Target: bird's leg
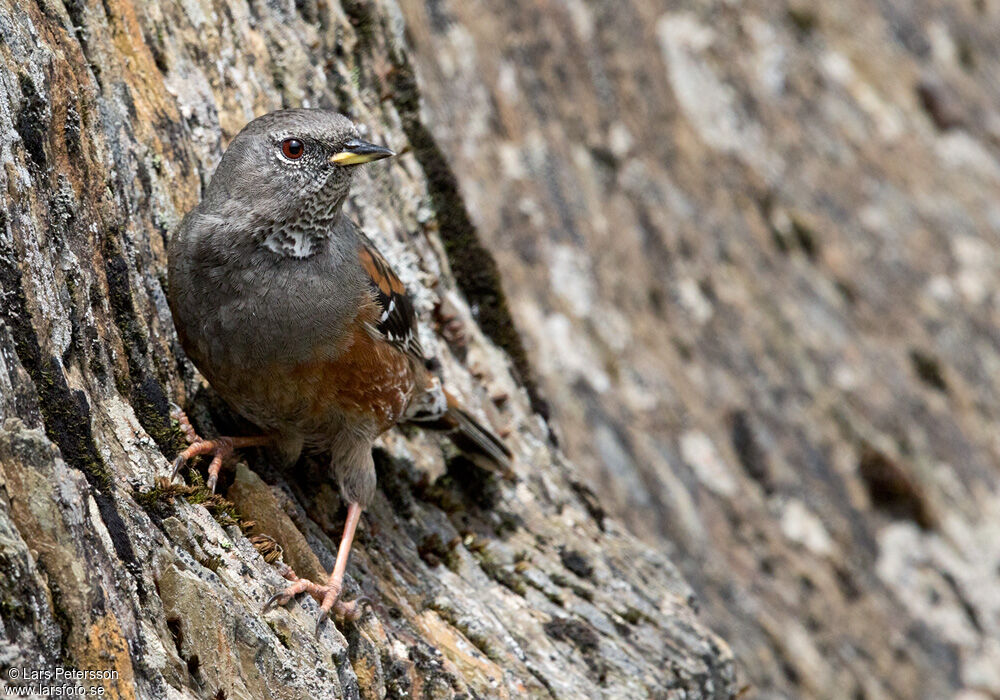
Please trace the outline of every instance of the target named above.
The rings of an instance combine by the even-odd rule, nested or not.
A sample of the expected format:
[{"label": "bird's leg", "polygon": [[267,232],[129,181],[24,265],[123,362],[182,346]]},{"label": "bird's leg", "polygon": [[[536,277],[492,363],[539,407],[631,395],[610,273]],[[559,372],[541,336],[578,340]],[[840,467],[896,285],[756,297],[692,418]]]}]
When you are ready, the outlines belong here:
[{"label": "bird's leg", "polygon": [[342,589],[343,581],[356,529],[360,519],[362,508],[359,503],[350,503],[348,506],[347,517],[338,551],[334,569],[327,583],[327,592],[321,604],[321,619],[327,615],[333,605],[338,599]]},{"label": "bird's leg", "polygon": [[197,435],[187,416],[181,409],[177,408],[173,413],[173,417],[177,420],[190,445],[175,458],[171,481],[175,478],[186,461],[198,455],[212,454],[213,458],[209,466],[206,485],[214,493],[223,460],[231,454],[237,448],[260,446],[268,444],[271,439],[266,436],[236,437],[221,437],[210,440],[206,440]]},{"label": "bird's leg", "polygon": [[343,602],[339,600],[351,548],[362,510],[361,504],[349,503],[347,517],[334,568],[325,585],[299,578],[291,568],[287,567],[281,574],[292,583],[282,591],[273,596],[264,605],[265,612],[277,604],[283,605],[299,593],[308,592],[320,603],[321,610],[316,627],[317,635],[323,621],[332,609],[338,616],[348,620],[357,620],[360,616],[359,600]]}]

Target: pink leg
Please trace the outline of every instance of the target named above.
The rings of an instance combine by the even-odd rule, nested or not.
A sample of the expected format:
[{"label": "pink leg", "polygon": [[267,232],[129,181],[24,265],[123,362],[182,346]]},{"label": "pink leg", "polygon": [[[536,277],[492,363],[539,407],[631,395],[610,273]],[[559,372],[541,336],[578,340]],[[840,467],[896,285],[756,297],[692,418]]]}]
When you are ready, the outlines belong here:
[{"label": "pink leg", "polygon": [[328,591],[321,604],[322,616],[327,615],[330,609],[339,596],[341,591],[352,544],[362,511],[360,504],[356,503],[349,503],[347,517],[341,541],[339,547],[334,569],[327,583]]},{"label": "pink leg", "polygon": [[293,583],[268,600],[264,607],[265,612],[276,604],[285,604],[299,593],[308,592],[319,602],[321,610],[316,627],[317,635],[323,621],[332,609],[341,617],[348,620],[355,620],[361,616],[357,600],[345,602],[339,601],[351,548],[356,530],[363,508],[357,503],[350,503],[334,569],[326,584],[322,585],[300,578],[289,567],[281,574]]}]

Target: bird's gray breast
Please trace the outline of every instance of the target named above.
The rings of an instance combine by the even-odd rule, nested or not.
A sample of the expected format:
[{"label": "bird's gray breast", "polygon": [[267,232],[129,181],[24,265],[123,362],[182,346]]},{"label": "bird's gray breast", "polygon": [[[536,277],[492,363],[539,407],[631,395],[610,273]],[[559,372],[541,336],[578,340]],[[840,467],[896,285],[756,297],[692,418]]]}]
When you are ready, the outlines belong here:
[{"label": "bird's gray breast", "polygon": [[235,373],[251,375],[277,365],[288,365],[334,351],[356,313],[365,288],[355,253],[352,259],[351,242],[335,235],[315,240],[309,255],[293,255],[265,246],[247,236],[236,242],[209,235],[183,240],[171,255],[171,297],[188,352],[213,383]]}]

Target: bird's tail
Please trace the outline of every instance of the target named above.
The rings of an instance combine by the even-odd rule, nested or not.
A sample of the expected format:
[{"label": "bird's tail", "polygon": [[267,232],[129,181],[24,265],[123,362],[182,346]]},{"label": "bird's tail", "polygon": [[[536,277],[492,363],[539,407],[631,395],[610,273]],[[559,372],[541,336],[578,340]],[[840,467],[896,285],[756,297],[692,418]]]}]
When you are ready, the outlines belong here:
[{"label": "bird's tail", "polygon": [[485,427],[463,408],[456,398],[448,392],[443,391],[447,402],[447,408],[444,413],[431,419],[410,418],[411,422],[415,423],[425,428],[446,431],[451,441],[466,455],[473,459],[477,466],[496,472],[508,479],[514,479],[515,475],[511,467],[512,453],[502,440],[489,429]]}]

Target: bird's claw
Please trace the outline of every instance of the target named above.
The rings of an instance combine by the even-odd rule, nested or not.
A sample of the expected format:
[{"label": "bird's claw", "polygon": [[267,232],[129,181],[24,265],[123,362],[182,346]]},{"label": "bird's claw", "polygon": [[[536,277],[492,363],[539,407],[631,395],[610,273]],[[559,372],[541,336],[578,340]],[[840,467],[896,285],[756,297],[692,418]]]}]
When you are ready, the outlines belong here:
[{"label": "bird's claw", "polygon": [[173,469],[171,473],[170,480],[171,482],[176,479],[181,469],[184,465],[186,461],[182,455],[178,455],[173,462]]},{"label": "bird's claw", "polygon": [[262,613],[266,613],[278,605],[284,605],[300,593],[307,592],[320,603],[320,611],[316,621],[315,632],[316,637],[320,632],[324,621],[332,611],[335,616],[346,621],[357,621],[361,616],[362,612],[361,603],[371,603],[370,599],[364,596],[351,601],[341,601],[342,586],[322,585],[303,579],[298,579],[290,585],[269,598],[265,603],[262,609]]},{"label": "bird's claw", "polygon": [[268,599],[264,604],[261,611],[262,613],[266,613],[278,605],[285,605],[290,599],[290,597],[286,596],[283,590],[280,592],[275,594]]}]

